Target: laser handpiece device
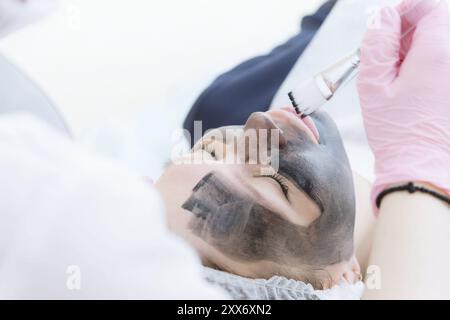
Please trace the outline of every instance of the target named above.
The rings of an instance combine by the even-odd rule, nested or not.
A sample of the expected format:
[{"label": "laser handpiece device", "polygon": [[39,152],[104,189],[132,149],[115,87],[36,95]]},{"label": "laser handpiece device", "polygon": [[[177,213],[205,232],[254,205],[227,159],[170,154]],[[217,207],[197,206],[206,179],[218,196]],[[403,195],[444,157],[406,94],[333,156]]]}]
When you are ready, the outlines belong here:
[{"label": "laser handpiece device", "polygon": [[342,59],[338,62],[318,74],[310,80],[288,94],[292,104],[298,114],[305,116],[312,114],[333,97],[336,92],[356,76],[360,62],[360,50]]},{"label": "laser handpiece device", "polygon": [[[311,79],[294,90],[288,93],[291,102],[296,112],[304,117],[310,115],[316,111],[328,101],[332,99],[337,92],[357,76],[359,70],[360,60],[360,49],[340,60],[316,75]],[[417,21],[414,21],[413,13],[417,13],[419,4],[423,4],[421,15],[425,15],[435,8],[438,2],[437,0],[419,0],[409,9],[401,14],[402,18],[406,18],[410,22],[411,27],[403,31],[402,38],[414,31],[416,27]]]}]

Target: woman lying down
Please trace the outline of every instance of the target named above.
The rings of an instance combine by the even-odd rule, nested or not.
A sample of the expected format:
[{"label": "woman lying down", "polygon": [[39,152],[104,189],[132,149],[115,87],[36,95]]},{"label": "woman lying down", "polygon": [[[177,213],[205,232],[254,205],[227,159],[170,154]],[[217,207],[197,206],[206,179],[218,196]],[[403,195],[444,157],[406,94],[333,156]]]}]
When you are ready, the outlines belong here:
[{"label": "woman lying down", "polygon": [[[204,265],[248,278],[259,279],[268,279],[276,275],[309,283],[318,289],[329,288],[341,282],[353,283],[361,279],[361,269],[355,254],[354,233],[356,216],[362,220],[370,221],[369,189],[364,186],[363,180],[353,176],[338,130],[332,119],[323,111],[302,120],[293,110],[287,109],[253,113],[248,119],[242,130],[226,127],[210,131],[193,148],[191,153],[169,165],[155,185],[165,199],[170,227],[195,247],[200,255]],[[268,165],[259,149],[257,153],[250,137],[258,137],[257,146],[266,145],[270,159],[279,158],[278,168]],[[367,254],[361,250],[357,256],[364,265]],[[270,132],[278,134],[276,143],[270,140]],[[355,248],[364,247],[360,237]],[[252,155],[258,154],[258,161],[252,161]],[[355,183],[358,190],[355,201]]]},{"label": "woman lying down", "polygon": [[[156,184],[167,205],[170,227],[194,246],[200,255],[205,266],[252,279],[268,279],[276,275],[309,283],[318,289],[329,288],[341,282],[353,283],[358,281],[367,264],[373,217],[370,206],[370,186],[366,181],[352,172],[339,132],[334,122],[326,112],[319,112],[302,120],[291,108],[267,111],[263,106],[269,106],[276,91],[336,2],[330,0],[313,15],[303,19],[301,33],[267,55],[245,62],[217,79],[200,97],[188,116],[185,125],[193,138],[197,134],[194,130],[194,121],[201,120],[204,129],[213,129],[193,145],[192,153],[170,165]],[[257,150],[271,154],[273,146],[278,156],[274,170],[266,170],[264,156],[252,162],[248,153],[258,148],[251,145],[250,137],[259,137],[260,132],[267,132],[267,141],[258,141],[258,146],[267,146],[267,150]],[[270,131],[280,135],[276,142],[270,141]],[[242,127],[229,127],[238,124]]]}]

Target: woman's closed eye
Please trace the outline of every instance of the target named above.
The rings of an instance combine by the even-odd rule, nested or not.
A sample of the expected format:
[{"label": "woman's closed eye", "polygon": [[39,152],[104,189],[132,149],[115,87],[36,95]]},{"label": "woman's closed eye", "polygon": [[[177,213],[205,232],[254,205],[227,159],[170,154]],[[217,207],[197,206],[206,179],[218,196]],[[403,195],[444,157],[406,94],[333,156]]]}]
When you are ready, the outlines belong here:
[{"label": "woman's closed eye", "polygon": [[286,198],[289,199],[289,188],[286,182],[285,178],[280,175],[275,173],[275,174],[264,176],[265,177],[269,178],[277,182]]},{"label": "woman's closed eye", "polygon": [[[286,199],[289,201],[289,187],[285,178],[279,174],[275,173],[273,174],[260,176],[271,179],[276,182],[279,186]],[[217,145],[218,144],[213,141],[202,142],[200,149],[205,152],[207,153],[216,160],[219,160],[220,157],[218,157],[217,150]]]}]

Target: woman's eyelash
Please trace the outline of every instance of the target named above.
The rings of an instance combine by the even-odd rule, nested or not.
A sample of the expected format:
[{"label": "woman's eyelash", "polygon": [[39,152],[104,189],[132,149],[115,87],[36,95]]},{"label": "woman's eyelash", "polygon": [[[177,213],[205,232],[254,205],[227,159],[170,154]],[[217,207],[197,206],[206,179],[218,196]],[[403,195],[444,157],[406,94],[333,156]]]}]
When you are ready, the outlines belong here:
[{"label": "woman's eyelash", "polygon": [[274,175],[266,176],[276,181],[280,186],[285,196],[288,197],[289,192],[289,188],[285,180],[281,175],[277,174],[272,174]]}]

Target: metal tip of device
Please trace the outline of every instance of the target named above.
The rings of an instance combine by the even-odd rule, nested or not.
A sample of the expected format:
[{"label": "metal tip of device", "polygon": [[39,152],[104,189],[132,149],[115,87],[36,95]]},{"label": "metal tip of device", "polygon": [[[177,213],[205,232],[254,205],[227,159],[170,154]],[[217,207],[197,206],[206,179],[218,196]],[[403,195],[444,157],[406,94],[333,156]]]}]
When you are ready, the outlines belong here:
[{"label": "metal tip of device", "polygon": [[288,95],[292,105],[296,112],[296,113],[300,115],[301,113],[300,108],[299,110],[299,106],[296,101],[294,96],[293,92],[289,92]]},{"label": "metal tip of device", "polygon": [[357,74],[358,67],[360,63],[360,52],[358,49],[357,51],[334,64],[293,90],[288,95],[290,100],[297,113],[298,114],[307,116],[312,114],[329,101],[339,89],[343,87],[351,81]]}]

